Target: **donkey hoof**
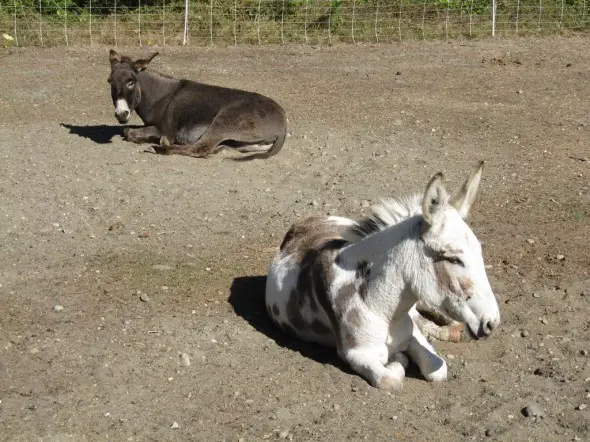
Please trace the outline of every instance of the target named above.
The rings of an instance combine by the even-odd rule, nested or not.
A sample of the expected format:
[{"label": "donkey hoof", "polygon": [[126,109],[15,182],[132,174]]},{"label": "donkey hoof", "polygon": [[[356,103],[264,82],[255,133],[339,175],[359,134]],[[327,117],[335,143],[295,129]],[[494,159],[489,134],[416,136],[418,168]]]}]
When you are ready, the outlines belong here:
[{"label": "donkey hoof", "polygon": [[170,151],[168,147],[160,145],[154,145],[153,148],[156,153],[156,154],[165,155],[170,155]]},{"label": "donkey hoof", "polygon": [[129,133],[131,129],[129,128],[124,128],[122,132],[123,132],[123,137],[125,140],[129,140]]},{"label": "donkey hoof", "polygon": [[445,361],[441,359],[442,365],[437,369],[425,375],[425,377],[428,381],[433,382],[443,382],[447,380],[448,370],[447,365]]},{"label": "donkey hoof", "polygon": [[378,381],[376,387],[382,390],[393,392],[398,392],[402,390],[403,386],[403,382],[401,379],[391,376],[382,376]]},{"label": "donkey hoof", "polygon": [[164,146],[165,147],[170,147],[170,143],[169,139],[166,136],[162,136],[160,139],[160,145]]},{"label": "donkey hoof", "polygon": [[462,338],[463,326],[463,324],[461,324],[457,326],[452,326],[449,331],[449,341],[452,342],[457,342],[455,343],[461,342]]}]

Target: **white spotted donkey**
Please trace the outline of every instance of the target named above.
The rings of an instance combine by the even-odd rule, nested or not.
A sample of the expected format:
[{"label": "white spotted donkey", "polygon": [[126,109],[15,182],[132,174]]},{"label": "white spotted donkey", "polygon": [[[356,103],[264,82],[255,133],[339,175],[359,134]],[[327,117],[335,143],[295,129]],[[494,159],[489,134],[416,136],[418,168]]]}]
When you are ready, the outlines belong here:
[{"label": "white spotted donkey", "polygon": [[441,173],[434,175],[428,184],[424,195],[402,200],[387,200],[372,208],[372,215],[357,222],[341,217],[313,217],[293,225],[286,235],[278,253],[270,266],[266,288],[266,307],[273,321],[286,332],[301,339],[336,347],[339,355],[352,369],[378,388],[393,391],[401,389],[409,357],[416,363],[423,376],[430,381],[444,381],[447,377],[447,365],[423,335],[417,323],[419,316],[415,306],[419,302],[463,324],[475,339],[490,336],[500,323],[499,308],[487,278],[480,243],[465,221],[476,196],[483,169],[483,161],[451,199],[443,186]]}]

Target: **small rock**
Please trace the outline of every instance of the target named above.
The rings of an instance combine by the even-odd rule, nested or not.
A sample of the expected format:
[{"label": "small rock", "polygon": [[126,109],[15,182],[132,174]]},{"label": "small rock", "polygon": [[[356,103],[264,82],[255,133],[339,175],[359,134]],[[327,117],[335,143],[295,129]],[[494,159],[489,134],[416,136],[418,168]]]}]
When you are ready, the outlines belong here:
[{"label": "small rock", "polygon": [[588,351],[585,349],[584,349],[580,351],[580,353],[582,356],[586,356],[588,355]]},{"label": "small rock", "polygon": [[339,411],[340,409],[340,405],[338,404],[334,404],[333,407],[334,411]]},{"label": "small rock", "polygon": [[284,439],[288,438],[289,434],[289,432],[288,430],[284,430],[279,433],[279,437],[280,439]]},{"label": "small rock", "polygon": [[527,337],[529,336],[529,332],[526,330],[522,330],[521,333],[521,337]]},{"label": "small rock", "polygon": [[451,360],[452,360],[456,357],[452,354],[447,354],[447,358]]},{"label": "small rock", "polygon": [[171,270],[172,268],[172,266],[168,265],[157,264],[152,266],[152,268],[156,270]]},{"label": "small rock", "polygon": [[65,308],[61,305],[57,304],[53,306],[53,311],[56,312],[60,312]]},{"label": "small rock", "polygon": [[397,76],[402,75],[400,71],[397,71],[396,74]]},{"label": "small rock", "polygon": [[544,418],[544,414],[542,410],[537,403],[532,403],[522,409],[522,414],[526,417]]},{"label": "small rock", "polygon": [[149,302],[150,300],[150,299],[146,293],[142,293],[139,297],[139,299],[143,302]]},{"label": "small rock", "polygon": [[548,320],[547,319],[543,317],[544,318],[541,318],[540,322],[545,325],[549,324],[548,323]]},{"label": "small rock", "polygon": [[530,244],[534,244],[535,242],[535,240],[533,239],[527,239],[527,242]]},{"label": "small rock", "polygon": [[180,426],[175,420],[171,426],[172,429],[176,429],[180,428]]},{"label": "small rock", "polygon": [[315,208],[318,204],[318,202],[314,200],[311,202],[312,207],[313,205]]},{"label": "small rock", "polygon": [[523,91],[524,90],[520,89],[516,92],[519,94],[523,94]]},{"label": "small rock", "polygon": [[541,296],[536,292],[531,295],[535,298],[539,298]]},{"label": "small rock", "polygon": [[486,429],[485,432],[485,436],[487,437],[491,437],[493,434],[494,433],[492,429]]},{"label": "small rock", "polygon": [[565,259],[565,256],[562,254],[558,254],[556,257],[556,259],[560,261]]},{"label": "small rock", "polygon": [[210,273],[211,269],[210,267],[206,267],[205,269],[208,273],[209,271]]},{"label": "small rock", "polygon": [[581,411],[587,408],[587,404],[583,404],[585,403],[578,405],[577,409]]},{"label": "small rock", "polygon": [[190,366],[191,362],[189,357],[188,354],[182,352],[180,356],[182,364],[187,367]]}]

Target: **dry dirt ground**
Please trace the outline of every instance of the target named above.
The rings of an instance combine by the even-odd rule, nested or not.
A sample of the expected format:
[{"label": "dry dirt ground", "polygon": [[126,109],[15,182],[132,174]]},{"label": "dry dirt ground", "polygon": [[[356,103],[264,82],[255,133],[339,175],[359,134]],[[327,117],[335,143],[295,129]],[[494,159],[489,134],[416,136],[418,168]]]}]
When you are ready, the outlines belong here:
[{"label": "dry dirt ground", "polygon": [[[11,49],[0,52],[0,439],[12,441],[73,441],[266,440],[325,441],[458,440],[547,441],[590,440],[590,401],[590,162],[590,56],[588,36],[566,38],[316,47],[161,48],[152,66],[162,73],[262,92],[281,102],[289,115],[291,135],[280,155],[265,161],[235,162],[228,151],[206,160],[157,155],[121,139],[106,80],[109,72],[108,48]],[[483,245],[489,276],[502,308],[503,326],[489,341],[457,343],[434,343],[451,364],[448,383],[430,385],[412,370],[401,393],[392,395],[374,389],[340,363],[333,350],[300,343],[282,334],[269,322],[263,305],[265,269],[292,221],[311,214],[327,213],[358,217],[379,197],[421,192],[431,174],[443,170],[451,187],[458,185],[480,158],[488,163],[471,223]],[[545,418],[525,418],[520,409],[534,403],[542,409]],[[121,52],[142,55],[148,50],[120,48]]]}]

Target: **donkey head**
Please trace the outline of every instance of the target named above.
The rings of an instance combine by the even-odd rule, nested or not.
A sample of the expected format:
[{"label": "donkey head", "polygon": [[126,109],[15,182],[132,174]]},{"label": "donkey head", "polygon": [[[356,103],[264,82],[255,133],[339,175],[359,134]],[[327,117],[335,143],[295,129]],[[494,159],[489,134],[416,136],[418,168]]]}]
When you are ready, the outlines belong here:
[{"label": "donkey head", "polygon": [[423,217],[424,221],[422,235],[429,276],[424,281],[423,290],[427,292],[423,294],[427,301],[455,320],[466,323],[473,337],[480,338],[491,335],[500,323],[499,309],[487,277],[479,241],[464,220],[467,216],[476,196],[484,164],[482,160],[477,168],[453,197],[449,197],[442,182],[442,174],[435,174],[428,184],[422,202]]},{"label": "donkey head", "polygon": [[121,55],[114,50],[110,50],[110,56],[111,72],[108,81],[111,85],[111,92],[113,103],[115,107],[115,115],[118,121],[122,124],[129,122],[131,111],[137,107],[141,100],[141,89],[137,83],[137,74],[146,69],[148,65],[154,57],[158,55],[157,51],[147,59],[133,60],[129,57]]}]

